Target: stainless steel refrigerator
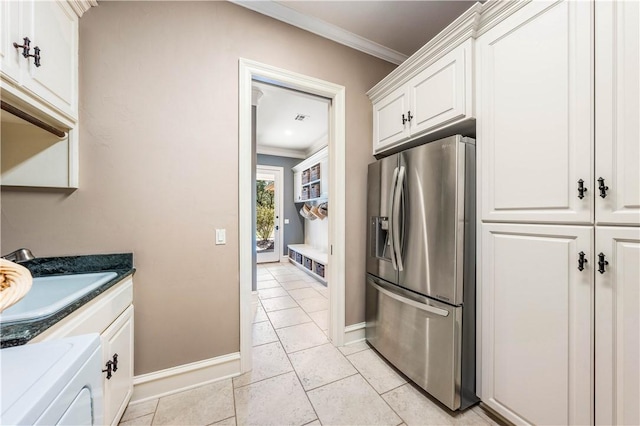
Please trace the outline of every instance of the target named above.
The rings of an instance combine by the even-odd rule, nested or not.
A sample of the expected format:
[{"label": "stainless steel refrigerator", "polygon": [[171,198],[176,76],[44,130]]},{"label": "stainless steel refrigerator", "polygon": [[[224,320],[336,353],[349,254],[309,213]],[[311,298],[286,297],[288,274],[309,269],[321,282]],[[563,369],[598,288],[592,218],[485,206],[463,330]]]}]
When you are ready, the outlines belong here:
[{"label": "stainless steel refrigerator", "polygon": [[367,242],[366,313],[366,339],[375,349],[409,378],[452,410],[464,409],[478,401],[475,388],[475,140],[454,136],[393,154],[370,165],[368,172],[368,199],[367,216],[369,223]]}]

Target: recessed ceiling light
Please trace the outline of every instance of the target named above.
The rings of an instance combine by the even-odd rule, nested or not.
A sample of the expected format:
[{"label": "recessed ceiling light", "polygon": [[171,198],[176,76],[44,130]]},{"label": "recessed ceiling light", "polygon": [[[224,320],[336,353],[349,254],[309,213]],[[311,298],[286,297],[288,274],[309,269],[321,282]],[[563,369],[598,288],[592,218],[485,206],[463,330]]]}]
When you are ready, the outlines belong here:
[{"label": "recessed ceiling light", "polygon": [[290,130],[285,130],[285,135],[290,136],[294,133]]}]

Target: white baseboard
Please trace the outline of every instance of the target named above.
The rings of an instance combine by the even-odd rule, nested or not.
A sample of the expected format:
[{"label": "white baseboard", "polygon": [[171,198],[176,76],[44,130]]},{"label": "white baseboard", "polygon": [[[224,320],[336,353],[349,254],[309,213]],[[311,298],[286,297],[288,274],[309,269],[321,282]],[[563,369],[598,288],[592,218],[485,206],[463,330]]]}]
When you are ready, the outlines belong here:
[{"label": "white baseboard", "polygon": [[240,352],[230,354],[178,366],[134,377],[133,381],[134,389],[130,404],[134,404],[169,395],[214,382],[239,375],[241,370],[240,363]]},{"label": "white baseboard", "polygon": [[283,255],[281,258],[280,262],[283,263],[288,263],[289,261],[289,257],[287,255]]},{"label": "white baseboard", "polygon": [[344,341],[344,346],[360,342],[365,340],[365,321],[360,323],[355,324],[348,326],[346,326],[344,332],[345,336]]}]

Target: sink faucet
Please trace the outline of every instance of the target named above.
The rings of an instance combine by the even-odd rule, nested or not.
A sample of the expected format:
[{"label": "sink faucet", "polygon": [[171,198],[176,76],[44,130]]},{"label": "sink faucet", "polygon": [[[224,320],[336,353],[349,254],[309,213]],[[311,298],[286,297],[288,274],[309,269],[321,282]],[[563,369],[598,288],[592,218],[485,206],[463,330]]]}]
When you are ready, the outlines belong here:
[{"label": "sink faucet", "polygon": [[30,250],[25,248],[22,248],[17,250],[6,255],[2,256],[2,258],[16,263],[22,263],[30,260],[35,259],[35,257]]}]

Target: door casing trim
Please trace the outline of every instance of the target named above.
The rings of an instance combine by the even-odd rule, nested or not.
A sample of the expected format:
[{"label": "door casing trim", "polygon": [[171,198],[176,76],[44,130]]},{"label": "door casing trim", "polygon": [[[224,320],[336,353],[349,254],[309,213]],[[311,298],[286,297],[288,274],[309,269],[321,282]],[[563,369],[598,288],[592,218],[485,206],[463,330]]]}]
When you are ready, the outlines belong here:
[{"label": "door casing trim", "polygon": [[239,241],[240,340],[241,368],[243,373],[252,369],[252,328],[251,307],[252,255],[252,210],[251,189],[252,155],[251,131],[252,79],[272,83],[331,99],[329,115],[329,170],[331,178],[329,184],[329,202],[331,215],[329,225],[329,301],[330,305],[329,336],[334,345],[343,346],[345,337],[345,229],[346,215],[345,200],[346,184],[346,90],[343,86],[246,59],[240,57],[239,62]]}]

